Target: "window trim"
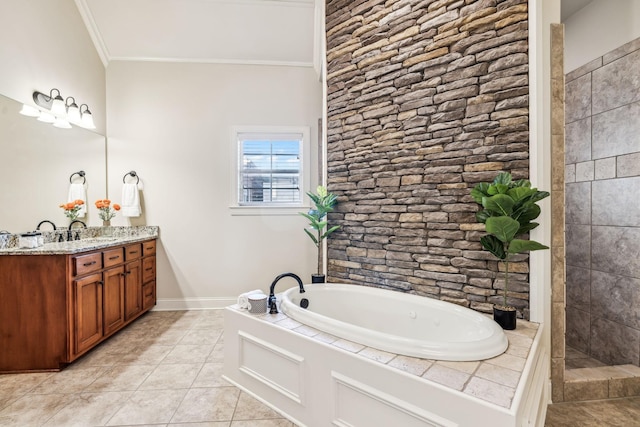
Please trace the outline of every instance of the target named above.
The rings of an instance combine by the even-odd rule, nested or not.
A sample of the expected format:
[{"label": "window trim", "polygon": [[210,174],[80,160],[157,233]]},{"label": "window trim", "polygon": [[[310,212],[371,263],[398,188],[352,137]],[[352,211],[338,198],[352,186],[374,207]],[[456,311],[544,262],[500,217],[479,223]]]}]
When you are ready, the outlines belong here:
[{"label": "window trim", "polygon": [[[309,126],[233,126],[231,130],[232,155],[231,204],[229,208],[232,215],[246,216],[277,215],[296,215],[300,212],[308,209],[309,203],[306,199],[306,194],[310,189],[311,164],[310,159],[310,145],[311,132]],[[238,136],[243,133],[282,134],[302,134],[302,141],[300,165],[299,184],[301,191],[301,199],[299,203],[259,204],[244,205],[239,202],[240,195],[239,188],[241,153],[241,146]]]}]

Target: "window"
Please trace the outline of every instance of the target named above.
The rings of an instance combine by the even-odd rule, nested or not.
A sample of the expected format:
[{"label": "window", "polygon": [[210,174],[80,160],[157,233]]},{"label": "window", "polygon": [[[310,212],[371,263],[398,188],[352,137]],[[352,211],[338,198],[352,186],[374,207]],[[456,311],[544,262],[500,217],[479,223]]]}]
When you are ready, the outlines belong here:
[{"label": "window", "polygon": [[309,128],[261,128],[235,128],[234,133],[238,156],[237,161],[236,186],[237,192],[236,199],[238,207],[301,207],[308,185],[308,162],[306,158],[309,142]]}]

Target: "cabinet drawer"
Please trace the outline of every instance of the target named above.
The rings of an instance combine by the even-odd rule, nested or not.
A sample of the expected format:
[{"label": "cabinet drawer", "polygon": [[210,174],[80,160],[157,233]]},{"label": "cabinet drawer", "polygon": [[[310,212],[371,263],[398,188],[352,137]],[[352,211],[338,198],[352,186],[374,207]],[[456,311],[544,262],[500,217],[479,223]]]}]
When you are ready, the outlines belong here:
[{"label": "cabinet drawer", "polygon": [[137,259],[141,257],[142,253],[142,244],[138,243],[136,244],[129,245],[124,248],[125,250],[125,257],[126,261],[129,261]]},{"label": "cabinet drawer", "polygon": [[76,276],[80,276],[92,272],[100,270],[102,267],[102,253],[100,252],[84,255],[78,256],[73,258],[73,274]]},{"label": "cabinet drawer", "polygon": [[156,304],[156,282],[152,281],[143,285],[143,310],[146,310],[152,307]]},{"label": "cabinet drawer", "polygon": [[155,257],[148,257],[143,259],[142,264],[143,264],[142,269],[142,279],[143,283],[150,281],[155,279],[156,271],[156,266]]},{"label": "cabinet drawer", "polygon": [[108,250],[103,252],[103,263],[105,268],[107,268],[124,262],[124,252],[122,247],[114,249]]},{"label": "cabinet drawer", "polygon": [[143,255],[145,256],[154,255],[156,252],[156,240],[151,240],[153,241],[143,242]]}]

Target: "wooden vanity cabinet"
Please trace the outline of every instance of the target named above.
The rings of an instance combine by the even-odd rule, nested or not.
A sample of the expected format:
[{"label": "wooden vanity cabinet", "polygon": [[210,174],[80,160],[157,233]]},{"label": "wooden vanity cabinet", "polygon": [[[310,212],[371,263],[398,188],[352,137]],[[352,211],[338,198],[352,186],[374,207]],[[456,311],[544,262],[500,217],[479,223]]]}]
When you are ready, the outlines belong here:
[{"label": "wooden vanity cabinet", "polygon": [[[155,256],[150,260],[143,256],[143,244],[155,246],[155,240],[146,242],[129,244],[124,246],[98,252],[88,255],[74,256],[74,264],[85,265],[95,260],[89,256],[101,255],[101,261],[91,266],[102,266],[100,289],[96,292],[101,292],[102,300],[100,305],[91,303],[87,298],[82,299],[76,290],[75,310],[72,321],[74,325],[73,329],[76,333],[72,352],[70,356],[70,361],[75,359],[96,344],[114,333],[146,311],[152,308],[156,304],[143,306],[142,264],[152,262],[155,271]],[[86,336],[93,332],[95,336],[92,340],[88,340]],[[82,258],[82,262],[77,261]]]},{"label": "wooden vanity cabinet", "polygon": [[142,255],[142,244],[139,243],[125,247],[125,258],[126,262],[125,267],[125,320],[132,319],[142,312],[142,269],[140,259]]},{"label": "wooden vanity cabinet", "polygon": [[103,273],[103,306],[104,336],[110,335],[121,328],[125,321],[125,309],[124,305],[125,299],[124,289],[125,275],[125,269],[123,265],[119,265],[105,270]]},{"label": "wooden vanity cabinet", "polygon": [[144,312],[157,304],[156,303],[156,240],[143,243],[142,275],[142,308]]},{"label": "wooden vanity cabinet", "polygon": [[155,239],[146,241],[82,253],[63,255],[0,255],[0,373],[57,370],[76,359],[153,307],[155,303]]},{"label": "wooden vanity cabinet", "polygon": [[72,289],[75,297],[74,318],[76,327],[75,336],[75,346],[76,353],[81,353],[89,349],[102,340],[103,336],[103,287],[102,274],[96,273],[73,281]]}]

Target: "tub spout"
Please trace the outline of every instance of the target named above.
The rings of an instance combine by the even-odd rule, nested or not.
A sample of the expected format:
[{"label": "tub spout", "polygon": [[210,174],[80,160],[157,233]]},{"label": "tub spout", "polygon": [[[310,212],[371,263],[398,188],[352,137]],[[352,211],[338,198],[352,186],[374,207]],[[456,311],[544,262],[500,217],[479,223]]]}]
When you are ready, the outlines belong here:
[{"label": "tub spout", "polygon": [[298,275],[291,273],[284,273],[279,275],[278,275],[272,283],[270,287],[269,298],[268,297],[269,313],[272,314],[277,314],[278,312],[276,302],[276,298],[274,290],[276,285],[278,281],[285,277],[291,277],[296,280],[299,286],[300,293],[305,293],[304,287],[302,281]]}]

